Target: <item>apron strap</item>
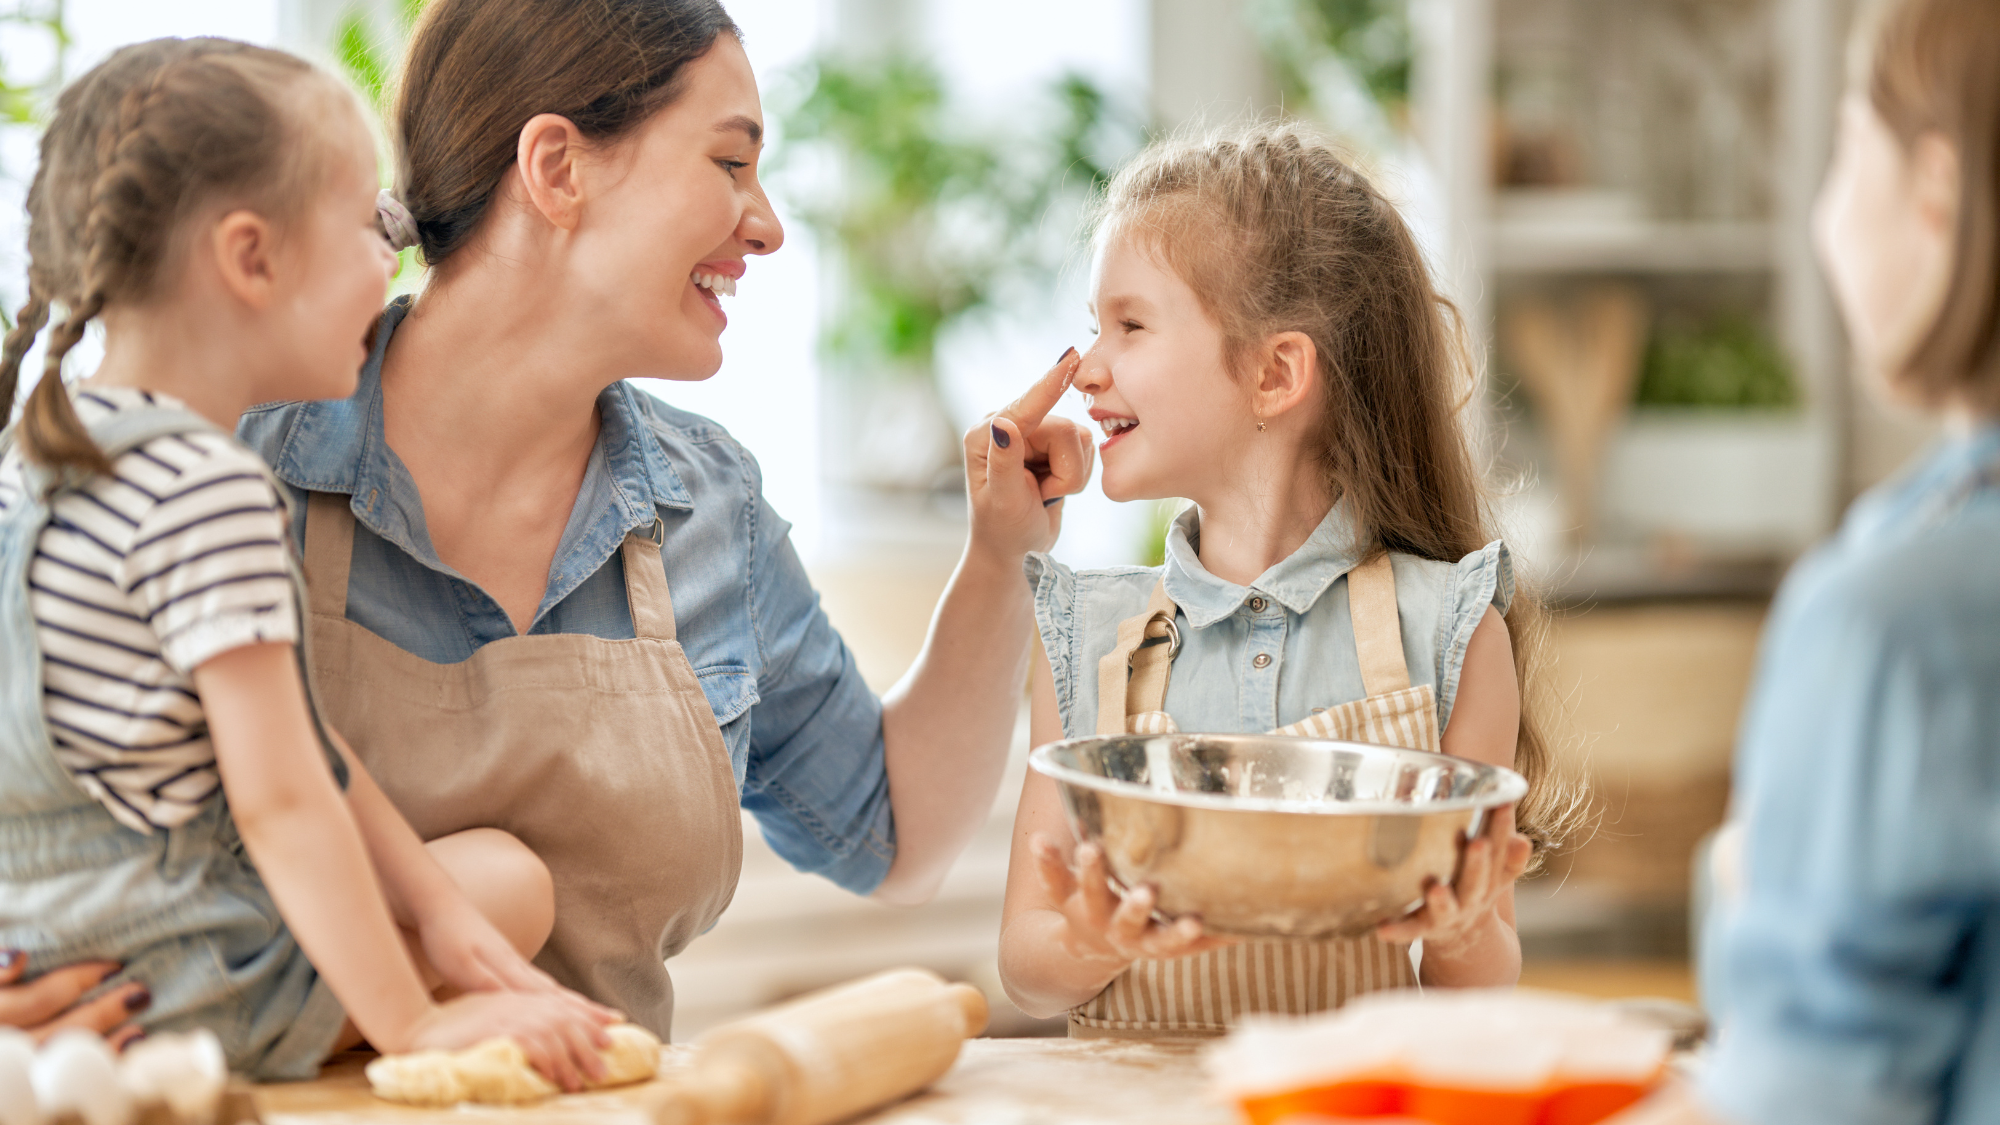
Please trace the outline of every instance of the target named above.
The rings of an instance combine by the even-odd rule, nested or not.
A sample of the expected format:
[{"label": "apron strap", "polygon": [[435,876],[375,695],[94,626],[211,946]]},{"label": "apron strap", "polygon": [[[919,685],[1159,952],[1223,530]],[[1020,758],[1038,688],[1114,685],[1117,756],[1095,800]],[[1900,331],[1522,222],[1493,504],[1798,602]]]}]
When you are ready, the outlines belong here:
[{"label": "apron strap", "polygon": [[1163,710],[1171,663],[1181,644],[1174,618],[1178,608],[1167,594],[1163,580],[1156,583],[1145,611],[1119,624],[1117,645],[1099,662],[1099,700],[1097,727],[1098,735],[1120,735],[1128,733],[1127,720],[1130,715]]},{"label": "apron strap", "polygon": [[1372,697],[1407,689],[1411,686],[1401,637],[1394,578],[1389,552],[1383,550],[1347,574],[1351,620],[1365,693]]},{"label": "apron strap", "polygon": [[628,601],[636,638],[672,641],[676,639],[675,611],[665,574],[662,554],[664,524],[657,516],[654,525],[645,532],[629,532],[621,547]]},{"label": "apron strap", "polygon": [[351,508],[352,498],[344,493],[315,491],[308,494],[303,564],[311,614],[345,619],[355,522]]}]

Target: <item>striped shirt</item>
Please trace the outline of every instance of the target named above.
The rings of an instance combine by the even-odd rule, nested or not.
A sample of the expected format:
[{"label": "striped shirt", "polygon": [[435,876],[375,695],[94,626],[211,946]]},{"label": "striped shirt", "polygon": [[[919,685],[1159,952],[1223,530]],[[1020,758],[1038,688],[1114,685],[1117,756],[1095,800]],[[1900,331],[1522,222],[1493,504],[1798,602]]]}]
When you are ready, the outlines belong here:
[{"label": "striped shirt", "polygon": [[[127,826],[142,832],[185,824],[220,790],[220,781],[201,703],[191,680],[193,670],[215,655],[252,643],[297,641],[296,600],[287,568],[284,511],[252,451],[220,432],[157,438],[117,458],[113,475],[58,494],[28,570],[29,600],[44,664],[44,710],[58,759],[83,788]],[[88,427],[121,410],[153,405],[180,407],[170,398],[133,389],[85,386],[74,396],[79,416]],[[0,464],[0,512],[25,497],[17,451]]]}]

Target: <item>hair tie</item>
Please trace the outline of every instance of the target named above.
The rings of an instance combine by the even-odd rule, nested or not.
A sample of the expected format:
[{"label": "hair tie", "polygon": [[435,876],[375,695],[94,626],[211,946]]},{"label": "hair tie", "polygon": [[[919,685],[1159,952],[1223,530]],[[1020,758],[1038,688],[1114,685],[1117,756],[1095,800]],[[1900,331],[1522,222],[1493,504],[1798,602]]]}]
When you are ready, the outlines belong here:
[{"label": "hair tie", "polygon": [[376,208],[380,228],[392,251],[399,251],[419,244],[420,239],[416,220],[408,209],[396,196],[392,190],[386,188],[377,193]]}]

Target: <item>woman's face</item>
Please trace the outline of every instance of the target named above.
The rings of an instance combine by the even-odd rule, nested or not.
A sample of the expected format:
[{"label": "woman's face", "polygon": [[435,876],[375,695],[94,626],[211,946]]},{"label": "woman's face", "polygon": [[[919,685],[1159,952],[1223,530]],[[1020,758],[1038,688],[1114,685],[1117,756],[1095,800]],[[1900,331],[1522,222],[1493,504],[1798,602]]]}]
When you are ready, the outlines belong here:
[{"label": "woman's face", "polygon": [[585,208],[576,231],[578,278],[611,330],[622,334],[645,375],[695,381],[714,375],[722,361],[720,336],[727,322],[722,303],[745,273],[747,256],[773,253],[783,242],[783,232],[757,176],[764,132],[761,105],[750,62],[735,37],[724,33],[705,55],[685,67],[679,97],[602,155],[607,185]]},{"label": "woman's face", "polygon": [[1880,387],[1888,388],[1941,312],[1951,276],[1958,190],[1956,160],[1940,137],[1925,136],[1907,150],[1864,94],[1850,93],[1842,103],[1834,157],[1813,214],[1815,239],[1859,361]]},{"label": "woman's face", "polygon": [[1183,496],[1200,500],[1216,468],[1230,462],[1256,424],[1245,389],[1230,377],[1225,364],[1223,334],[1186,282],[1127,238],[1114,236],[1098,254],[1093,300],[1099,335],[1079,367],[1073,386],[1092,397],[1091,415],[1106,436],[1101,446],[1103,492],[1114,501]]}]

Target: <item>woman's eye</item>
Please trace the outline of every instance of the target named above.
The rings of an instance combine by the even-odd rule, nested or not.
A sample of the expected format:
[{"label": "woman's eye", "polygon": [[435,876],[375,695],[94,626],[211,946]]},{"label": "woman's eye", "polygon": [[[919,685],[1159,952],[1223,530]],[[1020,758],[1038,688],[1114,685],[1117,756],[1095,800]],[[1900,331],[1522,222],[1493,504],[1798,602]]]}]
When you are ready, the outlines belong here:
[{"label": "woman's eye", "polygon": [[718,160],[718,162],[733,178],[738,170],[749,167],[749,162],[729,159]]}]

